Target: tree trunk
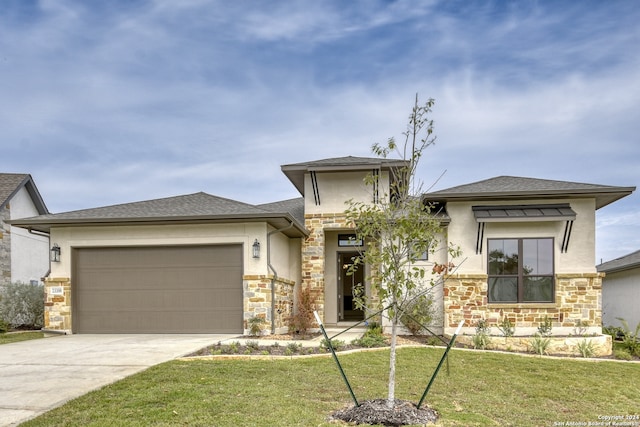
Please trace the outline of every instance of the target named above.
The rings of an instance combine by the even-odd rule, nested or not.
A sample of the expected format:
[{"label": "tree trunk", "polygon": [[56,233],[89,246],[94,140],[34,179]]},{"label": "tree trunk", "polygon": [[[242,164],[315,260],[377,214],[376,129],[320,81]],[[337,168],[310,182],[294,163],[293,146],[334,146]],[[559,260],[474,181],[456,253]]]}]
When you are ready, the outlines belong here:
[{"label": "tree trunk", "polygon": [[387,406],[389,409],[393,408],[395,400],[395,384],[396,362],[396,354],[397,334],[398,314],[395,312],[391,319],[392,321],[391,339],[390,348],[390,363],[389,370],[388,391]]}]

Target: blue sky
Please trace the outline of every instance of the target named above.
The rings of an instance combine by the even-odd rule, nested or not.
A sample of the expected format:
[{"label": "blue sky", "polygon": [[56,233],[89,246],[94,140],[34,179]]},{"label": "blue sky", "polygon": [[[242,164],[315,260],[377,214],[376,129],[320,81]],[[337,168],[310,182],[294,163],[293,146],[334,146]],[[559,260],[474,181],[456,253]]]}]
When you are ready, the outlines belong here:
[{"label": "blue sky", "polygon": [[[204,191],[255,205],[299,196],[281,172],[279,165],[345,155],[371,156],[371,144],[401,136],[415,96],[434,99],[436,144],[427,150],[419,176],[429,186],[446,170],[434,190],[502,175],[519,176],[621,186],[638,186],[640,171],[640,3],[633,1],[234,1],[182,0],[132,1],[0,0],[0,171],[31,173],[52,213]],[[597,259],[609,260],[640,249],[640,196],[636,193],[597,212]]]}]

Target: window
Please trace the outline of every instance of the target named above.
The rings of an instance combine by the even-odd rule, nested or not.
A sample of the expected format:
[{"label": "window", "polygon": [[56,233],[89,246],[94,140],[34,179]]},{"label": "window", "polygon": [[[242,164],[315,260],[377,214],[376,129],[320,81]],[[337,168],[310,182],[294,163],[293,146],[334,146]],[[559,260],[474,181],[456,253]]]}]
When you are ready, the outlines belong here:
[{"label": "window", "polygon": [[363,242],[362,239],[356,239],[356,235],[354,234],[339,234],[338,237],[338,246],[340,247],[363,246]]},{"label": "window", "polygon": [[525,239],[488,239],[488,302],[493,303],[526,303],[537,302],[554,303],[553,238]]}]

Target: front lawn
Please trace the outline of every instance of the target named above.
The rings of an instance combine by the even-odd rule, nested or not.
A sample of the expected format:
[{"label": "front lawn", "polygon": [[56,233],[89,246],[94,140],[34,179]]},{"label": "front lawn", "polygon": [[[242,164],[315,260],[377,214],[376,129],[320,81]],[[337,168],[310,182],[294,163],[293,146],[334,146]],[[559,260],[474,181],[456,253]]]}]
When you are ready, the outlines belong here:
[{"label": "front lawn", "polygon": [[28,331],[26,332],[4,333],[0,334],[0,344],[5,344],[22,341],[44,338],[44,333],[37,331]]},{"label": "front lawn", "polygon": [[[23,425],[27,426],[109,426],[116,425],[139,426],[303,426],[337,425],[326,420],[330,413],[353,402],[330,356],[308,358],[298,357],[279,359],[223,359],[167,362],[86,395]],[[636,415],[640,413],[640,363],[528,357],[491,352],[452,350],[450,354],[450,376],[443,367],[425,401],[440,413],[439,426],[479,426],[488,425],[549,426],[574,423],[602,422],[600,417]],[[386,396],[388,349],[339,355],[357,398],[362,401]],[[444,348],[401,348],[398,353],[397,398],[418,402]]]}]

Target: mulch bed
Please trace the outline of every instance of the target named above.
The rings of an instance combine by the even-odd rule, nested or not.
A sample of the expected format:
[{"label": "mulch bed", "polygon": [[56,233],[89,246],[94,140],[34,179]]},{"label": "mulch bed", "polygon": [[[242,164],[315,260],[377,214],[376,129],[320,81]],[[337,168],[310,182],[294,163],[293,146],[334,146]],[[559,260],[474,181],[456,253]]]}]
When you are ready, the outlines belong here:
[{"label": "mulch bed", "polygon": [[421,425],[435,423],[438,418],[438,413],[434,410],[426,406],[419,408],[412,402],[396,399],[392,408],[387,407],[387,399],[377,399],[360,402],[359,406],[354,406],[337,411],[331,415],[331,418],[358,425],[362,424],[373,425],[395,426],[412,425]]}]

